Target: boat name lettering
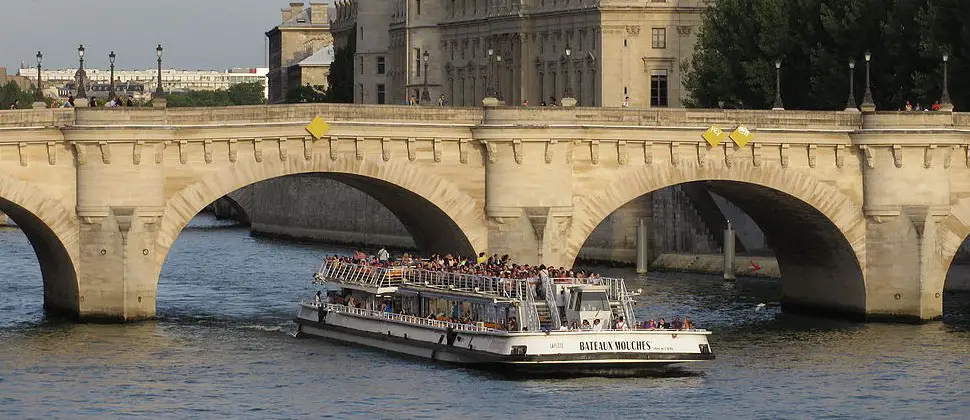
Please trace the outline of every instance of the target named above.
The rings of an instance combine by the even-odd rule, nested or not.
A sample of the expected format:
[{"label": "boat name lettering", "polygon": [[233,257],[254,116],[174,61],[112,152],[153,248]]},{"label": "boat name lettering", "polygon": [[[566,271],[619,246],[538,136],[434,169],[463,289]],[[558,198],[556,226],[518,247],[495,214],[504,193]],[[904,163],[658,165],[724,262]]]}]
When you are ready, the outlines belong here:
[{"label": "boat name lettering", "polygon": [[648,350],[652,348],[649,341],[585,341],[579,343],[580,351],[625,351]]}]

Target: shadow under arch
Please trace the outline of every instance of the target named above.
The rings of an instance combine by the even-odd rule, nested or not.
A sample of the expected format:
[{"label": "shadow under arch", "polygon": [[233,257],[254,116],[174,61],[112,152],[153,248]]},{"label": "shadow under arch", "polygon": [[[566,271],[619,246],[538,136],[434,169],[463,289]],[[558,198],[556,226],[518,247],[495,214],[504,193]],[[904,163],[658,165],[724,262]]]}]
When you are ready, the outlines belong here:
[{"label": "shadow under arch", "polygon": [[[774,250],[782,275],[782,305],[789,311],[853,317],[861,317],[866,311],[866,285],[861,262],[865,261],[865,222],[860,207],[837,189],[792,169],[777,174],[774,169],[735,166],[734,170],[717,166],[705,168],[685,165],[687,167],[658,169],[649,167],[632,170],[614,179],[599,191],[581,200],[569,242],[573,262],[579,249],[595,228],[609,215],[627,203],[643,195],[666,187],[691,183],[702,183],[704,187],[732,202],[750,216],[760,227]],[[611,182],[618,178],[624,182]]]},{"label": "shadow under arch", "polygon": [[172,246],[182,230],[201,210],[219,198],[239,189],[265,180],[298,174],[324,174],[330,178],[359,189],[383,204],[404,223],[422,251],[457,252],[470,256],[485,250],[487,231],[484,225],[484,209],[482,204],[446,180],[425,170],[400,162],[376,162],[371,160],[341,159],[335,161],[328,159],[291,159],[284,162],[268,162],[242,161],[188,185],[168,199],[160,223],[155,246],[156,280]]},{"label": "shadow under arch", "polygon": [[[58,232],[65,236],[63,231],[55,232],[57,225],[53,227],[35,212],[27,209],[25,205],[6,197],[0,188],[0,211],[6,214],[26,236],[34,251],[40,267],[43,281],[44,308],[47,313],[73,318],[78,316],[80,307],[79,298],[79,285],[74,260],[64,242],[72,237],[59,237]],[[60,223],[72,224],[70,219],[60,219]],[[23,200],[28,203],[33,200]]]}]

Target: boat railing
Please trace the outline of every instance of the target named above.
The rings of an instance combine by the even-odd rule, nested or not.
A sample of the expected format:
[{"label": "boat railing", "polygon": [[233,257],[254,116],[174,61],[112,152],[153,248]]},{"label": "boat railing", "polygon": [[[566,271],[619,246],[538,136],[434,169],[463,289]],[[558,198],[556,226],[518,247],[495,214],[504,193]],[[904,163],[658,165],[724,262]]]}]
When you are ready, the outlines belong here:
[{"label": "boat railing", "polygon": [[328,260],[321,266],[320,273],[320,277],[324,279],[332,279],[344,282],[360,284],[375,287],[385,287],[392,286],[396,279],[399,283],[400,276],[395,276],[396,272],[400,272],[400,268],[387,268],[344,262],[336,260]]},{"label": "boat railing", "polygon": [[[444,321],[410,315],[405,315],[381,311],[353,307],[341,304],[324,303],[319,306],[328,311],[346,313],[361,316],[386,319],[410,324],[435,327],[445,329],[451,328],[452,330],[459,331],[486,332],[505,332],[502,330],[494,329],[482,326]],[[313,302],[304,301],[304,304],[316,306]]]},{"label": "boat railing", "polygon": [[539,279],[547,305],[551,321],[551,325],[552,329],[557,330],[561,328],[562,324],[562,314],[560,314],[558,305],[557,305],[555,292],[552,280],[548,277],[543,275]]},{"label": "boat railing", "polygon": [[525,298],[526,303],[523,308],[525,319],[523,326],[528,328],[528,331],[539,331],[541,327],[541,322],[539,318],[538,311],[535,301],[535,287],[526,281],[527,282],[520,282],[519,285],[520,292]]},{"label": "boat railing", "polygon": [[523,282],[524,280],[507,279],[496,277],[462,273],[455,273],[443,271],[435,271],[413,268],[407,268],[404,272],[404,282],[415,284],[468,292],[481,293],[509,298],[519,298],[517,283]]}]

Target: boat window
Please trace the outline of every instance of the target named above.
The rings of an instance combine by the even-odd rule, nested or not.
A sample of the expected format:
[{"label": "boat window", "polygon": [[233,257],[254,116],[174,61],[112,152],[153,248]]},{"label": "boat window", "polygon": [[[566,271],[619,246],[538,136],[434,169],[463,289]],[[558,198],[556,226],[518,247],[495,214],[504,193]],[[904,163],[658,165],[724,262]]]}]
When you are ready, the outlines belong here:
[{"label": "boat window", "polygon": [[573,302],[572,309],[578,311],[580,310],[580,304],[582,300],[582,291],[580,290],[574,290],[573,293]]},{"label": "boat window", "polygon": [[582,294],[581,307],[580,311],[607,311],[611,309],[605,292],[590,292],[588,291]]}]

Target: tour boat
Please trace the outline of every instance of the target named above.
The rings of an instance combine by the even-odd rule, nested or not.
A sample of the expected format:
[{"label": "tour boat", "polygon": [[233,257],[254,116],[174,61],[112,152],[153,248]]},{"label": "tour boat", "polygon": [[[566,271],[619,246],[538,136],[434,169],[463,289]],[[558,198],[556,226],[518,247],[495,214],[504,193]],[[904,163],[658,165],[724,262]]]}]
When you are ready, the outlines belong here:
[{"label": "tour boat", "polygon": [[549,278],[543,273],[533,278],[515,279],[441,271],[431,271],[400,263],[392,266],[346,261],[331,257],[326,259],[314,277],[316,282],[329,288],[326,298],[318,292],[316,299],[301,302],[295,321],[298,327],[297,334],[323,337],[343,342],[444,362],[491,370],[505,374],[633,376],[668,370],[671,364],[712,360],[714,355],[708,342],[709,331],[698,329],[634,329],[633,294],[628,292],[622,279],[596,277],[586,278]]}]

